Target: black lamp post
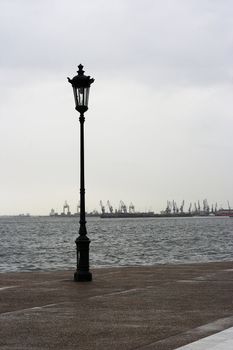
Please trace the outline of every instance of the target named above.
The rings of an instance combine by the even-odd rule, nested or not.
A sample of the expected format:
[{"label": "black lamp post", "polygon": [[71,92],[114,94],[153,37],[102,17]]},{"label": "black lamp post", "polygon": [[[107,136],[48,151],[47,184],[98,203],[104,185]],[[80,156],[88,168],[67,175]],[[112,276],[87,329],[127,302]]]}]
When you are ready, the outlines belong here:
[{"label": "black lamp post", "polygon": [[89,76],[84,75],[83,67],[81,64],[77,67],[79,68],[77,76],[73,77],[73,79],[68,78],[68,80],[71,84],[73,88],[74,97],[75,103],[75,109],[81,114],[79,119],[80,123],[80,221],[79,236],[75,241],[77,248],[77,269],[74,275],[74,281],[92,281],[92,275],[89,269],[89,247],[90,241],[87,235],[86,225],[85,202],[85,188],[84,165],[84,123],[85,121],[84,114],[88,109],[88,105],[89,93],[90,85],[95,81]]}]

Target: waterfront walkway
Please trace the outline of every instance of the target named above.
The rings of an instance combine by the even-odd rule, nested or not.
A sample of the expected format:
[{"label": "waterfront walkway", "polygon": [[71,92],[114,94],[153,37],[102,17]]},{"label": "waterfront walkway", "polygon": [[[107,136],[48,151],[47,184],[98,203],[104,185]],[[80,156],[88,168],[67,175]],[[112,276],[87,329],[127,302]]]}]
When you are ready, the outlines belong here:
[{"label": "waterfront walkway", "polygon": [[231,327],[233,327],[233,262],[179,265],[159,265],[151,267],[132,267],[93,269],[93,282],[77,283],[72,281],[73,271],[49,272],[10,273],[0,273],[0,349],[35,350],[57,349],[106,350],[168,350],[180,348],[186,350],[228,350],[233,334]]}]

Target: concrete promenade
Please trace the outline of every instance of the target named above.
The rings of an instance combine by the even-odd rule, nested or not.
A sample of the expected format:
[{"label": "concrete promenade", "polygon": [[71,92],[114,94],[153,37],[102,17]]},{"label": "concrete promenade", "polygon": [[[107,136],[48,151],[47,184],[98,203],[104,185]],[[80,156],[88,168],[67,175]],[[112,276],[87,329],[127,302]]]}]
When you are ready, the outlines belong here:
[{"label": "concrete promenade", "polygon": [[77,283],[72,281],[73,271],[14,273],[0,273],[0,349],[44,350],[49,349],[112,350],[168,350],[175,349],[233,326],[233,262],[178,265],[159,265],[151,267],[132,267],[93,269],[93,282]]}]

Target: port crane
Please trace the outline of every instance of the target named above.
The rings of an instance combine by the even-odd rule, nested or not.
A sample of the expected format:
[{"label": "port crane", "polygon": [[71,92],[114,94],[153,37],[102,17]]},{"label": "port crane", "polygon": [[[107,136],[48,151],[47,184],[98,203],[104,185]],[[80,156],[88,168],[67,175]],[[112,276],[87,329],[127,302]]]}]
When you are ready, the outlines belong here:
[{"label": "port crane", "polygon": [[127,207],[123,201],[121,199],[120,204],[120,212],[127,213]]},{"label": "port crane", "polygon": [[210,210],[209,205],[207,199],[204,199],[203,202],[203,209],[204,213],[209,213],[209,208]]},{"label": "port crane", "polygon": [[129,206],[129,213],[135,213],[135,208],[132,202],[131,202]]},{"label": "port crane", "polygon": [[110,213],[113,213],[113,208],[109,200],[108,199],[107,203],[109,210]]},{"label": "port crane", "polygon": [[100,205],[102,213],[103,215],[105,212],[105,206],[103,204],[101,199],[100,201]]},{"label": "port crane", "polygon": [[172,206],[172,205],[170,201],[167,201],[167,205],[165,210],[166,214],[171,214],[172,208],[171,210]]},{"label": "port crane", "polygon": [[[63,207],[63,214],[66,215],[70,215],[70,208],[66,200]],[[67,212],[66,210],[67,208]]]},{"label": "port crane", "polygon": [[198,211],[196,201],[194,204],[194,212],[196,215]]},{"label": "port crane", "polygon": [[188,212],[191,213],[192,207],[192,203],[190,203],[189,207]]},{"label": "port crane", "polygon": [[211,213],[214,214],[214,205],[212,203],[211,209]]},{"label": "port crane", "polygon": [[179,210],[175,201],[173,200],[172,204],[173,208],[173,212],[174,214],[179,213]]},{"label": "port crane", "polygon": [[184,202],[185,204],[184,200],[183,200],[180,207],[180,213],[183,213],[184,211]]}]

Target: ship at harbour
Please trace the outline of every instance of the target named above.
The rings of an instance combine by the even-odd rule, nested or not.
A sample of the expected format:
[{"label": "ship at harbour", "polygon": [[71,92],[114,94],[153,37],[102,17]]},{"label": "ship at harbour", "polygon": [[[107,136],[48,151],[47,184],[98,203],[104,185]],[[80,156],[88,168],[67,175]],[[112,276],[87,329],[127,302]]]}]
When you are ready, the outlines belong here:
[{"label": "ship at harbour", "polygon": [[219,209],[216,213],[215,215],[218,216],[226,216],[233,217],[233,210],[231,209]]},{"label": "ship at harbour", "polygon": [[[189,217],[193,216],[192,213],[188,212],[184,212],[182,207],[181,209],[176,208],[174,211],[171,211],[166,208],[166,210],[159,213],[154,213],[156,212],[152,211],[139,212],[135,210],[135,207],[132,202],[131,202],[129,206],[127,207],[125,203],[121,200],[118,209],[114,209],[109,200],[107,201],[107,205],[105,206],[101,199],[100,203],[101,211],[100,218],[104,219],[111,218],[145,218],[166,217]],[[184,202],[183,200],[183,205],[184,207]]]},{"label": "ship at harbour", "polygon": [[125,213],[120,212],[116,212],[114,213],[104,213],[100,214],[100,218],[149,218],[154,217],[157,215],[153,212],[142,212],[128,213],[130,212]]},{"label": "ship at harbour", "polygon": [[191,217],[194,215],[187,213],[169,214],[160,214],[152,212],[148,211],[150,212],[144,212],[126,213],[117,213],[119,212],[113,213],[105,213],[100,214],[100,218],[151,218],[156,217],[160,218],[165,217],[167,218],[172,217]]}]

